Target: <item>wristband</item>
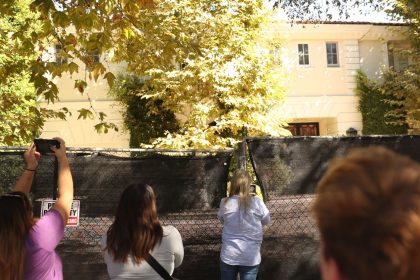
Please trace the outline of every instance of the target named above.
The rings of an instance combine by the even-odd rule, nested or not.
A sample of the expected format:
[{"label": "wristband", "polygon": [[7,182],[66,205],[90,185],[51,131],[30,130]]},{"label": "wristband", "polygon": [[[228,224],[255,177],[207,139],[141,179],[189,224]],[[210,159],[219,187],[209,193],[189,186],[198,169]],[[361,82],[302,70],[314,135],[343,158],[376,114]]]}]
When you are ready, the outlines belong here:
[{"label": "wristband", "polygon": [[24,168],[24,170],[31,171],[31,172],[35,172],[36,170],[37,169],[32,169]]}]

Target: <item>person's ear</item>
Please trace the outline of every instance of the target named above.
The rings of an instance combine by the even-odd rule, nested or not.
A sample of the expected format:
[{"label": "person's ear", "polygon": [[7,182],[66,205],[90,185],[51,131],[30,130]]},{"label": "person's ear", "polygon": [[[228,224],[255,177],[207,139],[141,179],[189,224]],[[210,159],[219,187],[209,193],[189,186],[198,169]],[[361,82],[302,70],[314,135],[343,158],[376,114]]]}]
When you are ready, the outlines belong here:
[{"label": "person's ear", "polygon": [[335,259],[331,258],[326,259],[323,255],[321,255],[321,259],[320,264],[321,262],[321,268],[322,276],[323,280],[342,280],[345,278],[342,278],[338,265]]},{"label": "person's ear", "polygon": [[320,263],[322,276],[323,280],[342,280],[346,279],[341,275],[340,269],[336,261],[333,257],[330,257],[326,258],[325,256],[324,249],[324,245],[323,241],[321,241],[320,252]]}]

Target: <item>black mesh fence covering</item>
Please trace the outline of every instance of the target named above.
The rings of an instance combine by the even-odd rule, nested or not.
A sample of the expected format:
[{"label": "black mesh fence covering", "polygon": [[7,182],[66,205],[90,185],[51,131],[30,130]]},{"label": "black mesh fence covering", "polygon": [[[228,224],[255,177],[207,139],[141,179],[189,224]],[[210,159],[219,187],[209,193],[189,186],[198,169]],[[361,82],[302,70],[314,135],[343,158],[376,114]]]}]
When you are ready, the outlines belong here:
[{"label": "black mesh fence covering", "polygon": [[[217,153],[189,152],[181,156],[181,152],[170,153],[123,151],[72,150],[69,155],[75,186],[75,198],[81,201],[80,226],[66,229],[65,238],[57,249],[63,260],[65,279],[108,279],[99,246],[100,239],[112,222],[113,214],[121,192],[130,181],[141,181],[152,185],[157,192],[160,217],[163,223],[174,225],[180,232],[184,242],[185,256],[182,266],[175,270],[174,276],[184,280],[192,279],[209,280],[219,279],[219,258],[222,228],[216,216],[219,200],[225,195],[229,164],[232,156],[231,152]],[[297,273],[309,274],[317,265],[318,235],[311,213],[314,186],[332,157],[345,153],[349,148],[372,145],[383,145],[420,161],[419,136],[398,136],[394,137],[340,137],[251,138],[247,140],[249,154],[258,179],[267,198],[266,202],[273,220],[265,230],[261,251],[262,259],[258,280],[293,279],[318,279],[314,276],[295,277]],[[32,196],[34,200],[35,215],[39,215],[40,199],[52,197],[54,165],[54,157],[43,157],[36,173]],[[12,186],[20,174],[23,166],[22,149],[14,151],[0,148],[0,186],[8,188]]]},{"label": "black mesh fence covering", "polygon": [[[68,156],[73,176],[76,199],[82,199],[81,214],[85,216],[94,217],[108,216],[113,215],[122,190],[131,182],[143,182],[153,186],[157,195],[157,204],[159,212],[163,213],[193,209],[209,209],[218,206],[219,200],[222,195],[222,189],[226,184],[230,159],[231,155],[189,156],[149,155],[142,157],[126,157],[99,153],[91,154],[75,153]],[[54,157],[43,157],[36,173],[32,190],[34,197],[39,198],[51,197],[54,183]]]},{"label": "black mesh fence covering", "polygon": [[335,157],[344,155],[350,149],[358,147],[365,147],[375,145],[383,146],[393,150],[401,154],[407,155],[418,161],[420,160],[420,135],[412,136],[374,136],[352,137],[296,137],[274,138],[251,138],[247,139],[247,144],[251,160],[258,179],[266,192],[267,196],[272,198],[284,195],[312,194],[317,183],[323,174],[330,160]]},{"label": "black mesh fence covering", "polygon": [[380,145],[409,156],[420,163],[420,136],[364,136],[362,137],[297,137],[275,138],[252,138],[246,139],[248,150],[255,173],[265,193],[272,218],[272,222],[265,233],[262,249],[261,275],[266,279],[318,279],[312,274],[317,266],[317,255],[319,236],[313,219],[311,215],[311,205],[314,198],[314,191],[316,184],[323,174],[330,160],[335,157],[343,155],[351,148]]}]

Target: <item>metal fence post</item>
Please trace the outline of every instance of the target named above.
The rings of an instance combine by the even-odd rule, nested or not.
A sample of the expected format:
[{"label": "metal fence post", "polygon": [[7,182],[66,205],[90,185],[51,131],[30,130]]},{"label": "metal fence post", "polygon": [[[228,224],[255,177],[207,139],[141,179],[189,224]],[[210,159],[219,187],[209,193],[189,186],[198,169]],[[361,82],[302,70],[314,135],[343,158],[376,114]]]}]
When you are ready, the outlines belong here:
[{"label": "metal fence post", "polygon": [[52,193],[53,195],[53,200],[56,200],[57,198],[58,179],[58,161],[56,157],[54,157],[54,170],[53,187]]},{"label": "metal fence post", "polygon": [[238,147],[236,151],[237,161],[237,169],[240,169],[247,170],[247,166],[246,149],[246,141],[241,141],[243,142],[238,143]]}]

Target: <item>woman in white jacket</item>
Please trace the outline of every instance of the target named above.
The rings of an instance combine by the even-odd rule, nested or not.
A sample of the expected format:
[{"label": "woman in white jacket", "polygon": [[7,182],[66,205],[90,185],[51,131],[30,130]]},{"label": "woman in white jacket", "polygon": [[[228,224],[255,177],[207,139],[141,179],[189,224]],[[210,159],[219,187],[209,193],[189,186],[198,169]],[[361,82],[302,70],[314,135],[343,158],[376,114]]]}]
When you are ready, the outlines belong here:
[{"label": "woman in white jacket", "polygon": [[236,170],[231,180],[231,184],[228,197],[222,199],[218,213],[218,217],[223,225],[222,244],[220,259],[221,280],[235,280],[239,272],[240,280],[255,280],[256,278],[261,260],[260,249],[263,237],[263,226],[267,224],[270,220],[270,214],[264,202],[258,197],[250,194],[250,188],[251,180],[249,174],[243,170]]}]

